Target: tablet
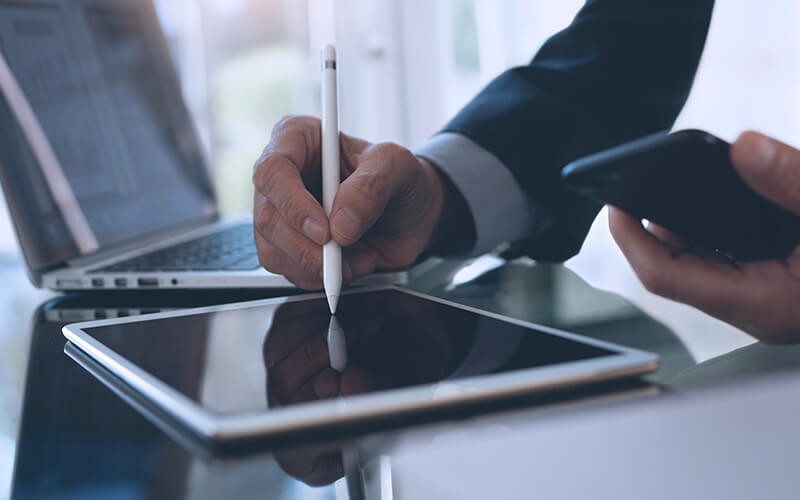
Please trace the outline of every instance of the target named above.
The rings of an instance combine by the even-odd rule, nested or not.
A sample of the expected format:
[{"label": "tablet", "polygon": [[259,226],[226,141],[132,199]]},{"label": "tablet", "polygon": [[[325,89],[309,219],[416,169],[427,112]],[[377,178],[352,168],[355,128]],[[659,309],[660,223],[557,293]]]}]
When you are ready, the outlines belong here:
[{"label": "tablet", "polygon": [[101,369],[88,370],[95,376],[110,378],[203,443],[214,446],[269,440],[294,434],[357,426],[383,419],[394,419],[415,413],[644,374],[657,368],[656,355],[485,312],[394,286],[382,286],[344,292],[335,318],[330,315],[324,294],[314,294],[71,324],[63,327],[64,336]]}]

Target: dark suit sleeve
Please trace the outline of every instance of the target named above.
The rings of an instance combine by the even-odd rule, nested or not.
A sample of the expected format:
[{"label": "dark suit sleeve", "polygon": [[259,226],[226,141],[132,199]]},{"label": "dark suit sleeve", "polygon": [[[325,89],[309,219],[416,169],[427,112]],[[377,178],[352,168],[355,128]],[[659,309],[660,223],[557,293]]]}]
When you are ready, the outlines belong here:
[{"label": "dark suit sleeve", "polygon": [[515,248],[537,260],[562,261],[577,253],[600,206],[568,192],[560,182],[560,169],[574,159],[641,136],[670,128],[686,100],[702,53],[712,12],[713,0],[589,0],[568,27],[548,40],[539,51],[529,65],[508,70],[489,84],[443,130],[463,135],[494,155],[508,168],[534,207],[535,223],[528,238],[515,244]]}]

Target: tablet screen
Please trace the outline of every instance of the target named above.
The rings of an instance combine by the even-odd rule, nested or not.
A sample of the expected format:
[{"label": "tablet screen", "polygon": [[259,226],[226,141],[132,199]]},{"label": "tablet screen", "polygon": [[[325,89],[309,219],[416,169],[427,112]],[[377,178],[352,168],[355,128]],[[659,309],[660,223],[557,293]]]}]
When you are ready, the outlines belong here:
[{"label": "tablet screen", "polygon": [[344,295],[333,322],[325,298],[294,301],[238,309],[84,329],[89,335],[211,412],[221,414],[261,412],[269,408],[421,385],[615,355],[619,353],[395,290],[382,290]]}]

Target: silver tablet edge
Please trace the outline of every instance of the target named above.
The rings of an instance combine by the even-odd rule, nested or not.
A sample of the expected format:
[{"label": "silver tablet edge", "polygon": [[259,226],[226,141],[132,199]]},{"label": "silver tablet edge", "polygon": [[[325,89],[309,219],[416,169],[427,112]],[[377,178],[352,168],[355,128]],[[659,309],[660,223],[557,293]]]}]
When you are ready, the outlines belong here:
[{"label": "silver tablet edge", "polygon": [[[532,368],[535,378],[527,377],[521,385],[518,380],[520,373],[496,374],[438,383],[433,389],[429,386],[407,388],[360,396],[356,401],[328,400],[305,404],[301,407],[276,409],[268,414],[225,415],[208,412],[178,392],[112,351],[85,332],[83,328],[113,325],[275,304],[320,298],[322,293],[268,299],[158,313],[139,317],[91,321],[67,325],[62,330],[65,337],[98,361],[112,373],[137,390],[169,414],[186,424],[203,438],[223,442],[255,437],[262,437],[324,425],[334,425],[353,421],[437,408],[449,405],[505,397],[517,394],[543,392],[584,382],[599,382],[621,377],[639,375],[658,369],[658,357],[653,354],[486,311],[389,284],[347,291],[349,293],[364,293],[377,290],[392,289],[528,328],[536,329],[558,336],[611,350],[620,354],[596,359],[580,360],[549,367]],[[582,372],[573,376],[563,376],[576,371]]]}]

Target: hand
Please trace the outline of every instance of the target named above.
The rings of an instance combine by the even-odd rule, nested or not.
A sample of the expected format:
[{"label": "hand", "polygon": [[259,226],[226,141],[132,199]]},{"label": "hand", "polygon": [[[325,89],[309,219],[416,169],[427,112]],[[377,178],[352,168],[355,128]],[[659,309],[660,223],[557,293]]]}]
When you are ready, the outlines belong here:
[{"label": "hand", "polygon": [[[348,363],[342,372],[332,369],[326,338],[330,316],[325,300],[290,302],[278,306],[263,344],[263,357],[267,370],[267,396],[270,406],[285,406],[387,389],[437,381],[446,375],[445,370],[455,365],[473,339],[475,326],[472,317],[449,317],[431,304],[404,299],[388,300],[379,294],[355,294],[350,301],[344,302],[337,314],[344,332]],[[341,455],[337,449],[310,449],[277,451],[274,458],[286,473],[313,486],[328,484],[342,477],[344,469]]]},{"label": "hand", "polygon": [[377,270],[407,269],[429,246],[445,205],[445,185],[434,167],[402,147],[392,144],[375,144],[340,134],[342,182],[335,200],[330,221],[318,201],[321,197],[321,143],[320,120],[310,117],[286,117],[275,126],[271,140],[255,167],[253,178],[255,189],[254,212],[255,238],[261,264],[271,272],[285,275],[293,284],[306,289],[320,289],[322,285],[322,248],[331,238],[343,247],[343,284]]},{"label": "hand", "polygon": [[268,400],[271,405],[284,406],[319,400],[438,381],[447,375],[447,371],[457,365],[474,339],[476,324],[474,317],[403,295],[378,292],[355,294],[342,305],[336,316],[344,334],[347,363],[342,372],[332,369],[327,336],[331,316],[324,299],[290,302],[278,306],[263,345],[263,357],[267,371]]},{"label": "hand", "polygon": [[[646,288],[654,293],[695,307],[735,326],[768,343],[800,342],[800,246],[789,258],[745,263],[732,261],[729,257],[693,250],[689,243],[662,228],[653,226],[647,232],[638,220],[614,207],[609,212],[610,230],[619,247]],[[734,167],[747,184],[758,193],[795,213],[800,215],[800,151],[755,132],[746,132],[732,145],[731,156]]]},{"label": "hand", "polygon": [[[331,318],[324,299],[285,303],[277,308],[263,346],[263,355],[267,376],[268,400],[272,406],[286,406],[371,391],[374,381],[358,366],[349,365],[341,373],[331,367],[327,337],[328,329]],[[355,335],[347,335],[346,347],[348,351],[376,334],[378,326],[374,317],[367,313],[356,319]]]}]

